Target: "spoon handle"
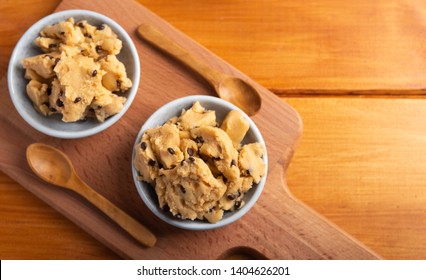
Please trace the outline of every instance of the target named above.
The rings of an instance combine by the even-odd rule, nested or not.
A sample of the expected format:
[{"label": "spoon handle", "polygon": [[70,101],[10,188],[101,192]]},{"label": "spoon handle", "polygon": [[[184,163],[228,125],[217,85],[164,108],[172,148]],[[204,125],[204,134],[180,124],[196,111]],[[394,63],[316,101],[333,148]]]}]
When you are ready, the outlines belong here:
[{"label": "spoon handle", "polygon": [[112,203],[107,199],[100,194],[95,191],[76,175],[74,175],[69,182],[69,188],[73,190],[85,198],[99,209],[133,237],[145,246],[152,247],[156,244],[156,236],[144,226]]},{"label": "spoon handle", "polygon": [[225,74],[219,72],[213,69],[206,64],[195,57],[187,51],[177,44],[171,40],[165,35],[156,29],[152,26],[147,24],[143,24],[138,27],[137,32],[140,36],[140,37],[153,45],[162,51],[168,54],[194,71],[199,74],[204,78],[215,88],[217,88],[220,82],[226,77]]}]

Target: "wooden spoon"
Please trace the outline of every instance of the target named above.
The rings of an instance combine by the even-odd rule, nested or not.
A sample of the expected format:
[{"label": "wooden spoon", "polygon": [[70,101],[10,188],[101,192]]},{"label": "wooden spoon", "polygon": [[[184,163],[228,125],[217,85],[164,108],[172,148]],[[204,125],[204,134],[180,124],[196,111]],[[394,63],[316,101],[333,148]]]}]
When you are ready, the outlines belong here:
[{"label": "wooden spoon", "polygon": [[150,25],[143,24],[138,27],[137,32],[142,38],[156,47],[174,58],[205,78],[215,90],[219,97],[232,103],[238,107],[250,116],[254,115],[261,109],[261,97],[257,90],[245,81],[237,77],[227,75],[227,74],[214,70],[206,64],[202,62]]},{"label": "wooden spoon", "polygon": [[154,246],[156,242],[156,237],[144,226],[131,217],[122,210],[117,207],[104,197],[95,191],[78,177],[70,160],[63,152],[51,146],[40,143],[35,143],[28,146],[26,153],[27,160],[32,171],[45,181],[54,185],[69,189],[81,195],[98,208],[143,245],[150,247]]}]

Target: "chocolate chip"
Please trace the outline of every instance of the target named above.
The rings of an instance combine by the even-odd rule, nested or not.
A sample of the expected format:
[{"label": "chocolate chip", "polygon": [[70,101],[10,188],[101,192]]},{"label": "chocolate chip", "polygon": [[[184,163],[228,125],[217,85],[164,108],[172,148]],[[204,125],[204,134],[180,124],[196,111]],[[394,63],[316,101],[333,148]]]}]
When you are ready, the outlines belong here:
[{"label": "chocolate chip", "polygon": [[103,49],[102,48],[101,46],[97,45],[95,48],[95,49],[97,53],[101,53]]},{"label": "chocolate chip", "polygon": [[56,58],[53,66],[54,68],[60,60],[60,58]]},{"label": "chocolate chip", "polygon": [[52,92],[52,88],[48,87],[46,91],[47,95],[50,96]]},{"label": "chocolate chip", "polygon": [[64,105],[64,103],[59,99],[57,99],[56,104],[58,107],[63,107]]},{"label": "chocolate chip", "polygon": [[56,48],[57,46],[57,44],[52,44],[54,43],[50,44],[49,43],[48,48],[52,49],[50,48]]},{"label": "chocolate chip", "polygon": [[194,150],[191,148],[187,148],[187,152],[189,156],[193,156],[194,154]]},{"label": "chocolate chip", "polygon": [[75,97],[74,103],[76,103],[80,102],[82,98],[81,97],[77,97],[76,99]]},{"label": "chocolate chip", "polygon": [[92,37],[90,34],[86,33],[84,33],[84,37],[91,39]]},{"label": "chocolate chip", "polygon": [[84,22],[80,22],[76,24],[78,25],[76,26],[82,27],[80,28],[84,28],[85,27],[83,23]]},{"label": "chocolate chip", "polygon": [[166,204],[162,207],[162,210],[165,212],[169,212],[170,210],[169,206]]},{"label": "chocolate chip", "polygon": [[100,24],[102,25],[97,26],[97,30],[104,30],[105,29],[105,25],[104,24]]},{"label": "chocolate chip", "polygon": [[172,155],[176,154],[175,153],[175,151],[173,150],[174,149],[169,147],[167,150],[169,154],[170,153]]},{"label": "chocolate chip", "polygon": [[180,184],[180,189],[183,194],[187,193],[186,192],[186,189],[181,185]]},{"label": "chocolate chip", "polygon": [[241,201],[236,201],[234,205],[236,209],[239,209],[241,206]]},{"label": "chocolate chip", "polygon": [[195,142],[200,143],[204,143],[204,139],[200,136],[199,136],[195,138]]},{"label": "chocolate chip", "polygon": [[151,166],[155,166],[156,163],[157,162],[151,159],[148,161],[148,164]]},{"label": "chocolate chip", "polygon": [[231,167],[236,165],[236,162],[233,158],[231,161],[230,167],[231,165]]},{"label": "chocolate chip", "polygon": [[188,160],[192,163],[196,162],[195,161],[195,158],[191,156],[191,157],[188,158]]},{"label": "chocolate chip", "polygon": [[142,150],[144,150],[145,151],[147,147],[147,144],[144,142],[142,142],[141,145]]},{"label": "chocolate chip", "polygon": [[236,194],[232,193],[230,194],[228,194],[227,197],[229,200],[233,200],[238,196]]},{"label": "chocolate chip", "polygon": [[93,70],[92,75],[92,77],[95,77],[97,74],[97,70]]},{"label": "chocolate chip", "polygon": [[182,215],[179,213],[174,216],[178,219],[182,219]]}]

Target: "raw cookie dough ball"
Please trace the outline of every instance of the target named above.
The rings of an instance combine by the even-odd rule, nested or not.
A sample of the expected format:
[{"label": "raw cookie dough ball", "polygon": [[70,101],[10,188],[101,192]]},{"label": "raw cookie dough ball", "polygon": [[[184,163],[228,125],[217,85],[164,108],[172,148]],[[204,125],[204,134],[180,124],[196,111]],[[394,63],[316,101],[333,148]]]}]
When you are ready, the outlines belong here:
[{"label": "raw cookie dough ball", "polygon": [[240,208],[244,205],[244,201],[242,200],[244,195],[248,190],[252,188],[253,178],[249,177],[241,177],[233,181],[227,183],[227,190],[224,196],[221,198],[220,203],[221,208],[225,210],[236,210]]},{"label": "raw cookie dough ball", "polygon": [[243,139],[249,129],[249,123],[244,117],[242,113],[238,110],[231,110],[227,115],[222,123],[220,127],[223,130],[228,134],[232,141],[235,149],[239,149],[240,147],[240,143]]},{"label": "raw cookie dough ball", "polygon": [[25,69],[29,69],[34,72],[39,76],[44,79],[48,79],[52,78],[56,75],[55,74],[53,70],[54,66],[56,66],[56,59],[59,58],[59,54],[55,53],[51,53],[53,54],[43,54],[31,57],[26,58],[21,61],[21,63]]},{"label": "raw cookie dough ball", "polygon": [[223,173],[225,177],[229,180],[234,180],[240,177],[240,171],[237,165],[238,156],[238,152],[234,147],[232,142],[228,135],[224,131],[219,128],[208,126],[201,126],[191,130],[191,136],[197,140],[200,144],[199,154],[205,155],[213,159],[216,167],[219,171]]},{"label": "raw cookie dough ball", "polygon": [[33,103],[33,105],[38,112],[46,116],[49,112],[49,99],[47,93],[48,85],[46,84],[41,83],[35,80],[31,80],[27,85],[26,89],[28,95]]},{"label": "raw cookie dough ball", "polygon": [[132,83],[128,77],[127,77],[124,64],[119,61],[114,55],[109,55],[99,60],[100,65],[101,69],[107,73],[102,77],[102,85],[110,91],[125,91],[129,89],[132,85]]},{"label": "raw cookie dough ball", "polygon": [[86,108],[90,105],[97,94],[103,90],[101,84],[100,77],[98,76],[93,77],[92,73],[95,71],[99,71],[99,66],[92,60],[94,59],[81,55],[77,55],[73,57],[70,57],[64,54],[56,66],[54,70],[63,91],[63,95],[59,97],[56,103],[58,104],[62,104],[62,106],[58,105],[59,109],[63,116],[62,120],[65,122],[74,122],[85,118]]},{"label": "raw cookie dough ball", "polygon": [[[84,40],[83,34],[80,29],[75,27],[73,18],[51,25],[45,27],[40,33],[41,36],[36,39],[36,43],[45,40],[54,40],[56,39],[58,43],[60,42],[69,45],[74,45],[81,44]],[[39,46],[43,48],[40,44]]]},{"label": "raw cookie dough ball", "polygon": [[243,174],[245,174],[252,177],[255,183],[259,183],[262,176],[264,176],[266,171],[266,166],[262,159],[264,152],[264,147],[259,143],[252,143],[243,146],[240,152],[238,162]]},{"label": "raw cookie dough ball", "polygon": [[163,166],[168,169],[172,168],[180,163],[183,159],[183,154],[180,149],[180,143],[179,132],[175,125],[166,124],[162,126],[155,128],[147,130],[146,133],[148,135],[150,143],[156,157]]},{"label": "raw cookie dough ball", "polygon": [[[192,158],[184,161],[173,169],[168,170],[160,169],[160,175],[157,180],[155,188],[158,195],[160,208],[167,204],[171,212],[174,216],[178,215],[183,219],[201,219],[206,216],[212,208],[216,206],[218,200],[222,197],[226,190],[225,184],[219,180],[215,179],[207,165],[199,158]],[[214,221],[214,217],[208,215],[210,219]]]},{"label": "raw cookie dough ball", "polygon": [[188,130],[192,128],[203,126],[216,126],[216,118],[215,111],[207,110],[201,106],[201,105],[197,100],[189,110],[183,110],[181,116],[177,119],[177,123],[180,130]]},{"label": "raw cookie dough ball", "polygon": [[142,140],[138,145],[136,149],[135,166],[138,171],[140,175],[140,179],[149,183],[153,183],[158,176],[159,170],[158,164],[149,140],[149,136],[147,134],[143,134]]}]

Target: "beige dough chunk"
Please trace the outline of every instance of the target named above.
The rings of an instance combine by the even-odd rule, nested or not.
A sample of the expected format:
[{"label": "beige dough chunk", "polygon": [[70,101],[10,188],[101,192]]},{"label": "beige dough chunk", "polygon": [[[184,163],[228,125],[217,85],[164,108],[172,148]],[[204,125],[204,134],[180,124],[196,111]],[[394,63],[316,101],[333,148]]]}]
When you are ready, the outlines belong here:
[{"label": "beige dough chunk", "polygon": [[189,110],[183,110],[181,116],[177,119],[178,126],[180,130],[189,130],[196,127],[205,126],[216,126],[216,116],[215,111],[207,110],[197,101],[193,105]]},{"label": "beige dough chunk", "polygon": [[132,85],[131,80],[127,76],[124,64],[119,61],[114,55],[109,55],[104,58],[99,60],[100,65],[102,70],[106,72],[102,79],[102,83],[105,88],[111,91],[125,91],[129,89]]},{"label": "beige dough chunk", "polygon": [[[102,122],[107,118],[120,112],[124,106],[126,99],[125,97],[118,96],[109,92],[106,93],[110,95],[109,103],[99,107],[99,105],[95,110],[95,115],[97,119],[101,122]],[[96,102],[92,103],[96,104]],[[96,107],[96,105],[95,106],[92,107]]]},{"label": "beige dough chunk", "polygon": [[70,19],[51,25],[45,27],[40,33],[41,37],[38,38],[43,39],[50,39],[48,38],[58,39],[58,41],[62,42],[67,45],[76,45],[81,43],[85,40],[83,34],[79,28],[74,25],[74,21],[71,17]]},{"label": "beige dough chunk", "polygon": [[259,143],[252,143],[243,146],[240,152],[238,161],[240,169],[241,169],[242,173],[252,177],[255,183],[259,183],[261,177],[265,175],[266,170],[266,166],[262,159],[264,152],[264,147]]},{"label": "beige dough chunk", "polygon": [[46,82],[46,79],[43,78],[39,75],[32,69],[29,68],[25,70],[25,78],[29,80],[35,80],[39,82],[44,83]]},{"label": "beige dough chunk", "polygon": [[54,70],[62,87],[63,93],[56,102],[63,116],[62,120],[65,122],[73,122],[85,118],[86,107],[91,104],[94,97],[101,92],[106,91],[101,84],[101,75],[92,76],[94,71],[100,72],[98,63],[97,65],[92,58],[81,55],[70,57],[63,54],[60,61],[59,61]]},{"label": "beige dough chunk", "polygon": [[41,83],[35,80],[31,80],[27,85],[26,87],[27,93],[33,103],[33,105],[38,112],[45,116],[49,113],[49,99],[47,93],[48,85],[46,84]]},{"label": "beige dough chunk", "polygon": [[191,131],[191,136],[199,142],[201,146],[199,149],[199,154],[207,156],[213,159],[216,167],[228,180],[234,180],[240,177],[240,171],[237,165],[238,157],[238,152],[234,147],[231,140],[227,134],[221,129],[216,127],[208,126],[204,126],[200,127],[194,128]]},{"label": "beige dough chunk", "polygon": [[226,210],[230,210],[232,211],[241,208],[244,204],[243,197],[248,190],[252,188],[253,181],[253,177],[241,177],[233,181],[227,182],[227,190],[225,194],[221,199],[219,204],[222,209]]},{"label": "beige dough chunk", "polygon": [[180,141],[180,149],[183,153],[185,159],[186,159],[192,156],[198,156],[198,146],[196,142],[190,139],[186,138],[181,138]]},{"label": "beige dough chunk", "polygon": [[159,169],[157,160],[155,156],[150,143],[149,138],[147,134],[143,134],[141,141],[136,148],[135,161],[135,168],[139,171],[140,175],[140,179],[149,183],[153,183],[158,176]]},{"label": "beige dough chunk", "polygon": [[222,123],[220,127],[223,130],[228,134],[232,141],[234,146],[234,148],[239,149],[240,147],[240,143],[243,139],[249,129],[249,124],[248,120],[246,120],[241,112],[237,110],[231,110],[227,115]]},{"label": "beige dough chunk", "polygon": [[59,51],[59,47],[61,42],[59,39],[49,38],[43,37],[39,37],[35,39],[35,44],[42,49],[42,51],[46,53],[57,52]]},{"label": "beige dough chunk", "polygon": [[[202,219],[213,208],[217,205],[218,201],[226,191],[226,187],[223,182],[214,178],[209,168],[201,159],[193,157],[184,161],[173,169],[167,170],[160,170],[160,175],[157,179],[155,188],[158,196],[160,208],[167,204],[172,214],[183,219]],[[212,217],[208,215],[211,222],[217,221]]]},{"label": "beige dough chunk", "polygon": [[26,58],[21,61],[22,64],[25,69],[29,69],[33,71],[42,78],[45,79],[49,79],[54,77],[55,75],[53,69],[56,63],[55,61],[59,56],[59,54],[52,53],[50,54],[43,54],[31,57]]},{"label": "beige dough chunk", "polygon": [[81,45],[82,50],[85,55],[98,59],[103,57],[107,55],[118,55],[122,47],[122,42],[112,30],[110,27],[104,24],[97,26],[90,25],[87,21],[83,20],[75,24],[81,31],[84,37],[85,37],[85,41]]},{"label": "beige dough chunk", "polygon": [[180,149],[180,144],[179,131],[175,125],[165,124],[165,125],[155,128],[147,130],[146,133],[148,135],[150,143],[156,157],[163,166],[167,169],[172,168],[180,163],[184,158],[182,151]]},{"label": "beige dough chunk", "polygon": [[222,219],[224,212],[220,207],[216,206],[217,207],[211,208],[209,212],[204,214],[204,218],[211,223],[215,223]]}]

